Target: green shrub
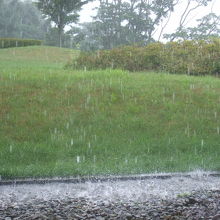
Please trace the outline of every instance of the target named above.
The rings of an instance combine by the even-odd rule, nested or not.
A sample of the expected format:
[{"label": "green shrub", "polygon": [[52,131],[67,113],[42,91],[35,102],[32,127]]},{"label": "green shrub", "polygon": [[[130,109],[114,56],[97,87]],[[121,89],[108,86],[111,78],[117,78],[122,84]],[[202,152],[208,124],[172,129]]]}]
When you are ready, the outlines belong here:
[{"label": "green shrub", "polygon": [[191,75],[220,74],[220,39],[213,39],[208,41],[190,41],[162,43],[153,43],[144,47],[132,46],[125,46],[108,50],[103,50],[92,53],[81,53],[80,56],[66,66],[76,69],[105,69],[109,68],[118,69],[122,69],[132,71],[144,71],[148,70],[157,71],[164,71],[172,73],[187,74]]},{"label": "green shrub", "polygon": [[37,45],[41,45],[42,43],[43,42],[39,40],[25,39],[8,38],[0,38],[0,46],[1,50],[2,48],[19,47],[32,46]]}]

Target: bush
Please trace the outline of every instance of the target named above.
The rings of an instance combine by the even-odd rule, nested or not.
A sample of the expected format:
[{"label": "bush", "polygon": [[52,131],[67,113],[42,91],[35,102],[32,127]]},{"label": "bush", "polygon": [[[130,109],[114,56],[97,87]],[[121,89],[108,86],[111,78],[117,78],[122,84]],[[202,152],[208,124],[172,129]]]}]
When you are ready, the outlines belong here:
[{"label": "bush", "polygon": [[213,39],[208,41],[190,41],[162,43],[153,43],[144,47],[132,46],[125,46],[108,50],[103,50],[92,53],[81,53],[79,57],[66,66],[76,69],[107,69],[105,68],[122,69],[132,71],[164,71],[172,73],[187,74],[191,75],[220,74],[220,39]]},{"label": "bush", "polygon": [[0,38],[0,46],[1,50],[2,48],[19,47],[32,46],[37,45],[41,45],[42,43],[43,42],[39,40],[25,39],[8,38]]}]

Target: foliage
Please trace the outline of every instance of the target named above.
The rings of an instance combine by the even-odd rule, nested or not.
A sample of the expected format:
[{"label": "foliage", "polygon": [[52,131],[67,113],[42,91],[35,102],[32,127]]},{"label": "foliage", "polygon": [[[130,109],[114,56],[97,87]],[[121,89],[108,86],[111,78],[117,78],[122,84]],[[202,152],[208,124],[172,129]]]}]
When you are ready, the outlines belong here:
[{"label": "foliage", "polygon": [[132,46],[127,46],[111,49],[113,50],[103,50],[92,53],[81,53],[81,55],[71,63],[66,66],[78,69],[107,69],[105,68],[122,69],[132,71],[143,71],[147,70],[160,71],[164,71],[172,73],[189,74],[191,75],[220,74],[220,63],[219,59],[220,55],[220,43],[219,39],[211,39],[206,41],[194,41],[172,42],[164,44],[160,43],[153,43],[144,47]]},{"label": "foliage", "polygon": [[17,47],[21,47],[37,45],[41,45],[42,43],[42,41],[38,40],[28,39],[24,39],[8,38],[0,38],[0,48],[4,48]]},{"label": "foliage", "polygon": [[141,0],[132,0],[126,1],[118,0],[114,1],[104,0],[100,0],[100,6],[98,7],[97,14],[93,19],[93,22],[87,23],[82,25],[81,29],[75,30],[76,37],[81,36],[81,49],[85,51],[101,49],[111,49],[117,46],[122,45],[127,45],[137,43],[143,45],[154,41],[153,36],[155,30],[162,20],[167,17],[168,13],[174,10],[174,5],[176,4],[176,0],[157,0],[144,2]]},{"label": "foliage", "polygon": [[59,37],[60,47],[62,46],[62,37],[65,26],[71,23],[73,23],[77,21],[79,16],[77,12],[78,11],[80,10],[82,6],[88,2],[87,0],[83,1],[84,0],[38,0],[37,3],[38,8],[39,8],[44,15],[48,17],[51,21],[55,23],[58,29],[58,33]]},{"label": "foliage", "polygon": [[5,38],[14,38],[39,39],[43,40],[44,38],[44,34],[46,31],[48,27],[45,21],[43,20],[39,11],[33,4],[27,1],[11,0],[2,0],[0,3],[0,37]]},{"label": "foliage", "polygon": [[[51,27],[48,31],[45,36],[44,44],[50,46],[55,46],[59,47],[60,46],[59,37],[59,32],[58,28],[54,27]],[[73,42],[71,36],[67,33],[63,33],[62,36],[62,47],[67,48],[72,48],[73,46]]]},{"label": "foliage", "polygon": [[204,40],[208,39],[212,37],[219,37],[220,35],[220,17],[213,13],[208,13],[210,14],[206,15],[200,19],[196,20],[198,21],[198,25],[195,27],[190,27],[178,29],[175,33],[170,34],[166,34],[163,36],[167,39],[171,39],[188,40]]},{"label": "foliage", "polygon": [[178,39],[179,36],[183,36],[186,34],[185,31],[190,16],[193,12],[199,8],[203,7],[208,6],[208,4],[213,0],[188,0],[184,1],[186,4],[185,8],[183,8],[183,11],[181,15],[180,13],[180,17],[179,24],[174,33],[170,34],[166,34],[163,36],[171,41],[175,41],[174,40]]}]

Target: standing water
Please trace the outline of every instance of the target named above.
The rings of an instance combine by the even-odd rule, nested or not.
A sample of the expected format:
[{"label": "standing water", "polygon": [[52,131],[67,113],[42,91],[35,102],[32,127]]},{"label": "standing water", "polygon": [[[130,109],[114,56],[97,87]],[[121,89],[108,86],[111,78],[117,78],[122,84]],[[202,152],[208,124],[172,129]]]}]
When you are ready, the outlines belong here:
[{"label": "standing water", "polygon": [[[200,219],[201,216],[205,216],[209,219],[214,219],[213,217],[220,212],[220,182],[218,174],[211,175],[201,172],[195,172],[183,175],[161,174],[124,177],[118,177],[117,181],[114,177],[94,179],[79,183],[49,183],[45,184],[3,185],[0,189],[0,219],[4,219],[9,215],[23,217],[23,219],[32,219],[37,217],[43,219],[47,219],[48,215],[57,219],[147,219],[165,219],[169,216],[173,216],[174,220],[177,215],[183,217],[179,219]],[[190,216],[196,216],[199,218],[191,218]],[[188,214],[188,218],[183,218],[187,216]]]}]

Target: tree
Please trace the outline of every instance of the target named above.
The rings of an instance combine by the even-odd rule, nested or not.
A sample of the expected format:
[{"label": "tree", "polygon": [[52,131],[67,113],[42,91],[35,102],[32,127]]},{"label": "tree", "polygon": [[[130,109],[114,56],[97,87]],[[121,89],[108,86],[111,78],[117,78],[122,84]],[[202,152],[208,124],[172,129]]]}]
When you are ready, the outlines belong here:
[{"label": "tree", "polygon": [[93,18],[93,22],[82,25],[82,27],[79,34],[83,34],[81,45],[86,48],[100,49],[98,48],[109,49],[120,45],[133,44],[137,44],[145,45],[149,43],[154,41],[153,37],[155,29],[164,18],[168,15],[169,11],[173,11],[177,0],[100,0],[100,5],[97,11],[97,15]]},{"label": "tree", "polygon": [[90,22],[82,24],[81,25],[80,27],[72,27],[72,29],[67,33],[71,35],[74,43],[74,47],[83,51],[92,51],[109,48],[110,44],[111,46],[111,41],[107,42],[106,43],[106,39],[108,39],[108,37],[104,37],[103,28],[104,27],[100,27],[101,24],[97,22]]},{"label": "tree", "polygon": [[1,0],[0,3],[0,37],[10,37],[21,38],[44,39],[44,34],[47,27],[45,22],[42,18],[41,14],[37,8],[30,2],[26,1],[10,0]]},{"label": "tree", "polygon": [[60,47],[62,47],[62,37],[64,30],[65,26],[71,23],[73,23],[77,21],[79,16],[77,12],[78,11],[80,10],[82,6],[88,2],[88,0],[83,0],[85,1],[79,0],[38,0],[37,5],[38,7],[45,16],[55,23],[58,29],[59,43]]},{"label": "tree", "polygon": [[[57,27],[51,27],[48,31],[45,36],[45,41],[44,41],[46,45],[53,46],[59,46],[59,32]],[[72,36],[66,32],[64,34],[63,32],[62,39],[62,47],[68,48],[72,48],[74,47],[72,39]]]},{"label": "tree", "polygon": [[192,12],[201,7],[207,6],[209,2],[213,1],[211,0],[186,0],[186,5],[184,10],[180,17],[179,24],[175,32],[171,34],[165,34],[164,36],[165,38],[171,40],[169,41],[174,41],[175,39],[179,37],[179,35],[183,34],[184,35],[188,21],[188,19]]},{"label": "tree", "polygon": [[130,32],[129,36],[132,36],[132,39],[128,39],[133,43],[138,42],[144,42],[144,44],[155,41],[154,40],[153,36],[154,38],[155,31],[158,26],[169,14],[169,13],[174,11],[174,7],[178,2],[178,0],[143,0],[130,0],[127,4],[127,19],[128,23],[127,26]]},{"label": "tree", "polygon": [[174,33],[170,35],[168,35],[169,38],[181,40],[205,40],[210,38],[213,37],[213,38],[220,37],[220,17],[213,13],[208,13],[210,14],[206,15],[200,19],[196,20],[198,21],[198,25],[194,27],[183,28]]}]

